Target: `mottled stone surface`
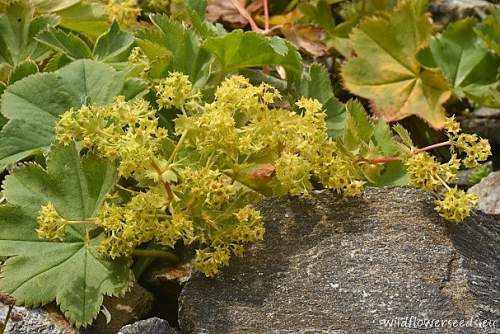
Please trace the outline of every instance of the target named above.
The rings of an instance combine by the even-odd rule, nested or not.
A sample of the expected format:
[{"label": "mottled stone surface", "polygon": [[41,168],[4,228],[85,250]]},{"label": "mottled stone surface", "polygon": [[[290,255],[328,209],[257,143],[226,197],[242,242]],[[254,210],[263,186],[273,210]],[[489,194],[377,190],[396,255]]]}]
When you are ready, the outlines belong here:
[{"label": "mottled stone surface", "polygon": [[492,172],[480,182],[469,189],[469,192],[475,193],[480,196],[479,209],[488,214],[494,215],[495,217],[500,218],[500,172]]},{"label": "mottled stone surface", "polygon": [[466,118],[461,122],[464,130],[469,133],[475,133],[483,138],[488,139],[491,145],[496,147],[500,146],[500,119],[483,117],[473,117],[471,118]]},{"label": "mottled stone surface", "polygon": [[[497,221],[479,212],[460,225],[444,222],[433,210],[433,196],[416,190],[404,188],[368,189],[359,198],[344,199],[327,192],[314,195],[312,199],[285,198],[265,200],[260,206],[264,215],[267,232],[263,242],[253,246],[243,258],[234,259],[218,278],[209,279],[197,274],[185,285],[180,298],[179,320],[182,333],[412,333],[495,333],[499,330],[446,326],[439,328],[425,328],[422,319],[464,320],[464,327],[471,318],[490,321],[500,328],[500,226]],[[383,325],[384,321],[393,321],[394,327],[398,319],[401,325],[420,328],[391,328]]]},{"label": "mottled stone surface", "polygon": [[498,0],[493,0],[489,1],[483,0],[435,0],[430,2],[429,9],[435,22],[441,25],[446,25],[451,22],[459,20],[469,16],[482,17],[492,10],[494,6],[498,6]]},{"label": "mottled stone surface", "polygon": [[[29,309],[22,307],[14,307],[10,319],[7,323],[5,334],[78,334],[78,331],[73,328],[64,318],[61,314],[53,309],[49,311],[40,308],[34,309]],[[9,307],[0,303],[0,318],[3,323]]]},{"label": "mottled stone surface", "polygon": [[[67,322],[62,314],[53,303],[48,306],[43,308],[31,309],[20,307],[15,307],[12,313],[10,321],[7,324],[6,334],[113,334],[118,332],[122,326],[144,318],[148,314],[152,307],[153,295],[136,283],[126,295],[120,298],[114,297],[106,297],[104,303],[106,309],[109,313],[107,317],[101,311],[92,326],[86,329],[76,330]],[[5,318],[8,307],[0,303],[0,322]]]},{"label": "mottled stone surface", "polygon": [[124,326],[117,334],[178,334],[177,330],[171,327],[167,321],[156,317],[155,317],[139,321],[134,323],[130,325]]}]

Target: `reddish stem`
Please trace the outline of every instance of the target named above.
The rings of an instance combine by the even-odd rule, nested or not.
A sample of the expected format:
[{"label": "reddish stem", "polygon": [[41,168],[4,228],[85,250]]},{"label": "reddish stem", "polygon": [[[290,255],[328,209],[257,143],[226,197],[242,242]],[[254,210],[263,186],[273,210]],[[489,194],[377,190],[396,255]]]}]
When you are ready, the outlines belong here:
[{"label": "reddish stem", "polygon": [[260,29],[253,19],[249,12],[245,9],[239,1],[240,0],[231,0],[232,3],[236,9],[237,9],[241,16],[243,16],[249,23],[253,32],[262,32],[262,29]]},{"label": "reddish stem", "polygon": [[381,164],[398,161],[402,161],[400,157],[381,157],[383,158],[369,159],[361,159],[355,162],[358,163],[362,163],[377,164]]},{"label": "reddish stem", "polygon": [[450,145],[450,141],[445,141],[447,142],[443,142],[435,144],[425,147],[416,149],[411,152],[414,154],[416,154],[427,151],[437,148]]},{"label": "reddish stem", "polygon": [[159,176],[160,181],[163,185],[167,195],[167,204],[172,201],[172,200],[174,197],[172,190],[169,183],[165,182],[164,183],[161,179],[162,172],[163,173],[161,169],[156,163],[154,160],[151,160],[151,164]]},{"label": "reddish stem", "polygon": [[269,30],[269,11],[268,0],[263,0],[264,13],[265,27],[265,32],[268,32]]}]

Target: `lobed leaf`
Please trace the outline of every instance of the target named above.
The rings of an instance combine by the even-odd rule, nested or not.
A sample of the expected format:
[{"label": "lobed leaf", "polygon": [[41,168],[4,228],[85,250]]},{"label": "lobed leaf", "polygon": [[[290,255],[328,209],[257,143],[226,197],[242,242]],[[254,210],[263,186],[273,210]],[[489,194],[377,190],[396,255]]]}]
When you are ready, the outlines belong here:
[{"label": "lobed leaf", "polygon": [[[493,107],[500,106],[500,100],[494,97],[495,89],[497,97],[500,93],[498,89],[497,72],[493,69],[498,69],[500,64],[500,58],[489,50],[488,48],[477,35],[474,30],[477,23],[475,19],[469,18],[451,24],[442,34],[432,38],[429,45],[429,54],[424,60],[424,64],[431,62],[431,66],[435,65],[443,72],[453,87],[456,95],[460,97],[467,96],[473,100],[481,104]],[[422,53],[427,52],[424,49]]]},{"label": "lobed leaf", "polygon": [[20,1],[10,5],[5,13],[0,14],[0,63],[7,63],[13,66],[27,59],[35,60],[40,60],[47,56],[48,48],[37,42],[34,38],[39,32],[49,27],[57,26],[58,22],[58,17],[49,15],[34,16],[34,9],[30,7],[26,1]]},{"label": "lobed leaf", "polygon": [[451,93],[450,88],[444,77],[440,73],[422,68],[416,58],[417,52],[428,43],[432,30],[432,26],[427,17],[421,13],[421,7],[418,1],[404,1],[389,18],[369,18],[362,22],[358,28],[354,29],[351,38],[356,57],[347,61],[342,68],[342,75],[345,87],[353,93],[371,100],[373,109],[376,114],[388,121],[396,121],[415,114],[436,128],[440,128],[444,125],[445,115],[442,105],[449,97]]},{"label": "lobed leaf", "polygon": [[68,319],[78,327],[90,324],[100,310],[104,295],[121,295],[128,289],[131,276],[128,260],[123,259],[113,260],[102,257],[96,250],[102,236],[90,237],[90,226],[67,227],[68,237],[64,242],[52,242],[38,239],[36,232],[37,224],[36,220],[41,206],[52,202],[60,215],[69,220],[82,220],[94,217],[96,211],[116,182],[116,166],[88,155],[82,159],[74,146],[57,146],[51,150],[48,157],[46,170],[34,164],[24,165],[14,170],[6,179],[4,185],[4,193],[9,204],[0,208],[0,256],[9,257],[4,264],[0,285],[1,289],[15,297],[17,303],[28,306],[36,306],[46,304],[55,300]]},{"label": "lobed leaf", "polygon": [[124,84],[124,74],[116,71],[107,65],[89,60],[78,60],[54,73],[41,73],[33,75],[8,86],[3,95],[0,108],[1,113],[9,120],[0,132],[0,169],[4,169],[8,165],[14,163],[31,155],[47,150],[54,138],[53,128],[59,116],[71,108],[77,108],[86,103],[105,104],[112,102],[113,98],[121,92]]},{"label": "lobed leaf", "polygon": [[203,45],[203,48],[214,54],[217,57],[226,73],[237,71],[241,69],[253,67],[259,67],[271,65],[282,65],[286,70],[290,77],[299,77],[302,73],[302,66],[301,57],[298,51],[288,42],[276,36],[272,37],[266,37],[261,34],[253,32],[245,32],[241,30],[235,30],[223,36],[208,38]]},{"label": "lobed leaf", "polygon": [[92,58],[92,52],[88,46],[81,38],[76,35],[69,33],[67,33],[59,29],[54,28],[50,28],[44,31],[43,31],[37,35],[35,39],[41,43],[56,51],[64,54],[70,58],[73,59]]}]

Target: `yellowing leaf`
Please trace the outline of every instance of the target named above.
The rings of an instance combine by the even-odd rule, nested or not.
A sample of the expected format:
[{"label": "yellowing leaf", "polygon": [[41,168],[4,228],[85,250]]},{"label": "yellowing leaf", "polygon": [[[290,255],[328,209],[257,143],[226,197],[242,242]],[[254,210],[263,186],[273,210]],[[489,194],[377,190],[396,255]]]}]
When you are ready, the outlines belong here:
[{"label": "yellowing leaf", "polygon": [[356,57],[352,58],[342,67],[342,74],[345,87],[353,93],[371,100],[374,113],[388,121],[396,121],[411,115],[415,115],[423,119],[436,128],[441,128],[445,120],[445,114],[442,105],[450,96],[451,90],[445,78],[438,72],[422,68],[416,58],[417,52],[428,44],[431,34],[432,26],[427,17],[423,15],[418,1],[405,1],[387,18],[370,18],[361,23],[359,28],[354,29],[351,38]]}]

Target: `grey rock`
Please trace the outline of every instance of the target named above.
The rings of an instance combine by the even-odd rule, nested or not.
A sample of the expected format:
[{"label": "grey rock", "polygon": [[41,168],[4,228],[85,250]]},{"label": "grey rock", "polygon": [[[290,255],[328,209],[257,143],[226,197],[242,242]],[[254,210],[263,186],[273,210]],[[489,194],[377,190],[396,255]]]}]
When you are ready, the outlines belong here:
[{"label": "grey rock", "polygon": [[178,334],[177,330],[171,327],[167,321],[156,317],[155,317],[139,321],[134,323],[130,325],[124,326],[117,334]]},{"label": "grey rock", "polygon": [[[315,194],[311,199],[291,198],[265,200],[259,205],[264,217],[267,231],[264,242],[253,245],[244,257],[232,259],[230,265],[217,277],[212,280],[196,273],[184,286],[180,298],[179,322],[182,333],[376,333],[453,333],[498,333],[500,324],[500,225],[496,220],[480,212],[476,212],[462,224],[447,223],[434,212],[434,196],[411,188],[395,187],[391,188],[367,189],[360,197],[348,199],[338,197],[330,192]],[[464,327],[470,319],[485,320],[498,328],[481,328],[442,326],[438,328],[424,328],[423,319],[451,320],[464,320]],[[393,327],[384,326],[384,321],[393,322]],[[396,327],[398,319],[401,325],[413,328]]]},{"label": "grey rock", "polygon": [[[477,182],[473,176],[477,171],[476,167],[471,169],[469,169],[459,170],[457,174],[457,179],[451,184],[457,186],[462,189],[467,189],[473,186]],[[481,168],[487,169],[490,173],[493,169],[493,165],[491,161],[484,163]]]},{"label": "grey rock", "polygon": [[[22,307],[14,307],[11,317],[7,324],[6,334],[113,334],[118,332],[122,326],[144,318],[152,308],[153,299],[153,295],[136,283],[126,295],[122,297],[105,297],[104,304],[105,308],[109,314],[107,318],[102,311],[98,316],[90,328],[77,330],[70,325],[55,305],[51,304],[47,307],[31,309]],[[9,307],[0,303],[0,321],[4,320]]]},{"label": "grey rock", "polygon": [[473,112],[474,117],[487,118],[491,118],[500,119],[500,109],[489,108],[487,107],[483,107],[478,109]]},{"label": "grey rock", "polygon": [[[11,313],[10,319],[7,323],[5,334],[78,334],[78,331],[69,324],[60,313],[54,310],[52,311],[48,311],[40,308],[34,309],[29,309],[22,307],[14,307]],[[0,303],[0,318],[2,323],[6,317],[8,306]]]},{"label": "grey rock", "polygon": [[500,119],[495,118],[479,117],[473,117],[469,118],[466,118],[460,121],[465,132],[470,133],[474,133],[478,134],[482,138],[488,139],[492,147],[500,147]]},{"label": "grey rock", "polygon": [[498,2],[494,1],[476,0],[435,0],[430,3],[429,8],[435,23],[445,26],[451,22],[459,20],[469,16],[482,17],[486,16]]},{"label": "grey rock", "polygon": [[494,215],[495,217],[500,218],[500,172],[492,172],[480,182],[469,189],[468,192],[475,193],[480,196],[479,209],[488,214]]},{"label": "grey rock", "polygon": [[106,316],[101,312],[96,320],[86,333],[91,334],[108,334],[117,333],[122,326],[145,318],[152,308],[154,297],[150,292],[138,284],[136,284],[122,297],[109,297],[105,299],[104,306],[109,313],[110,319],[106,319]]}]

